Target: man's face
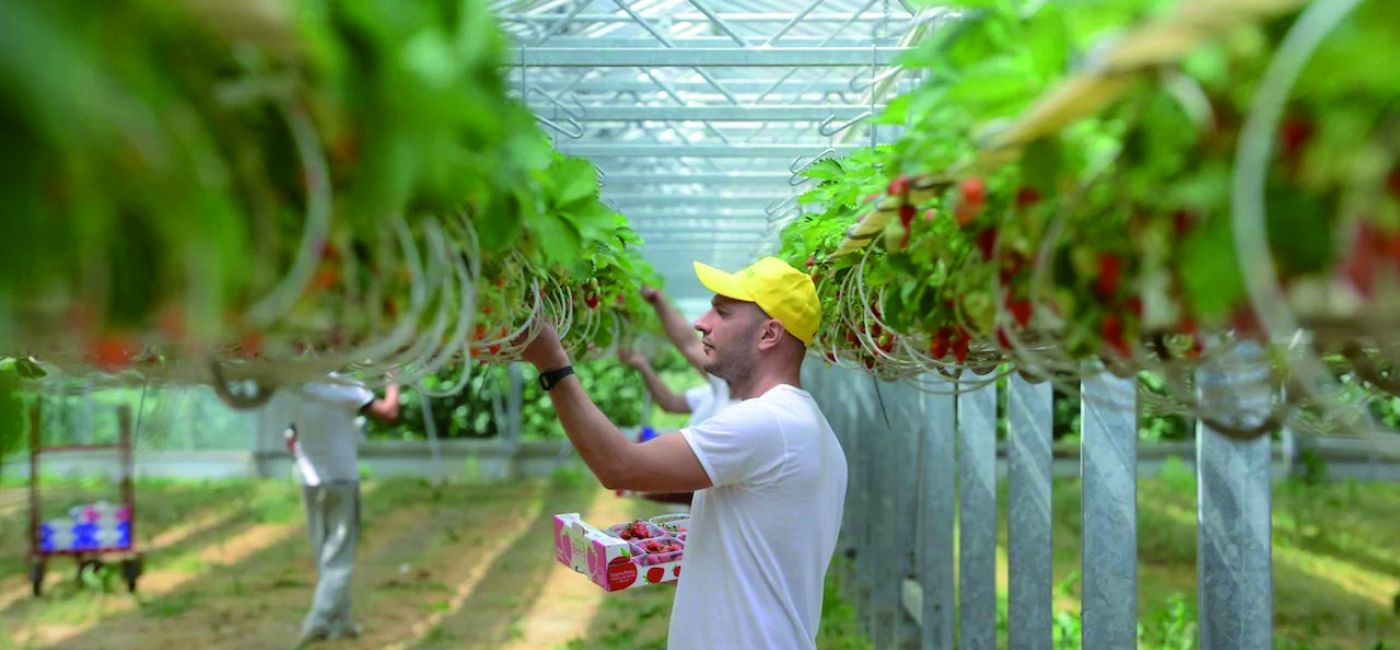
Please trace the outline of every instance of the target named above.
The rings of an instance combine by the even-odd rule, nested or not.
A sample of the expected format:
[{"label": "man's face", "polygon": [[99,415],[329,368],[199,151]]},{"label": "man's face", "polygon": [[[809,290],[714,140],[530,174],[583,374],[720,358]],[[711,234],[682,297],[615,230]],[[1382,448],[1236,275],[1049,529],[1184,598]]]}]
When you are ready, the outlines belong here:
[{"label": "man's face", "polygon": [[740,301],[717,295],[712,301],[712,309],[696,322],[695,328],[703,334],[702,343],[704,351],[706,371],[727,381],[737,381],[751,375],[757,362],[761,327],[766,319],[765,314],[753,303]]}]

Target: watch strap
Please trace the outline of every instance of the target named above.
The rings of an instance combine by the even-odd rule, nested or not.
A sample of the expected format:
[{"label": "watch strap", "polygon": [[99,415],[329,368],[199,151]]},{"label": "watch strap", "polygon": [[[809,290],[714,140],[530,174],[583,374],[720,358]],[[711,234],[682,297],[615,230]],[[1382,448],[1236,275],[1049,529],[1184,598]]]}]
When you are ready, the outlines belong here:
[{"label": "watch strap", "polygon": [[567,377],[574,374],[574,368],[570,365],[558,369],[540,373],[539,378],[539,386],[547,393],[562,380]]}]

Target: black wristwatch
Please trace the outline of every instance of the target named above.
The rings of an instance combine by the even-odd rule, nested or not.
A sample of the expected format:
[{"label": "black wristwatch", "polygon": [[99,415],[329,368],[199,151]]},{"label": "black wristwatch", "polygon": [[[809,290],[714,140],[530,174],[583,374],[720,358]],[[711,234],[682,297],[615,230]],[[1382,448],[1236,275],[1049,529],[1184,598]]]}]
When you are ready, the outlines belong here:
[{"label": "black wristwatch", "polygon": [[565,378],[574,374],[574,369],[570,365],[554,370],[540,373],[538,379],[540,387],[546,392],[548,392],[561,381]]}]

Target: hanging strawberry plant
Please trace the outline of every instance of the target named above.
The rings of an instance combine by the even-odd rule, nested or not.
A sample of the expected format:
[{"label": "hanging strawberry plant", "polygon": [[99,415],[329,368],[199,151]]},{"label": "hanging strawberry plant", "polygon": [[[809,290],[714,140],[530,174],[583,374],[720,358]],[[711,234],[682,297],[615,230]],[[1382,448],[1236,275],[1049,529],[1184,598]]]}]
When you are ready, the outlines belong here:
[{"label": "hanging strawberry plant", "polygon": [[[783,233],[783,256],[792,264],[809,264],[826,314],[815,350],[830,361],[894,377],[1006,363],[1037,376],[1077,376],[1088,359],[1126,376],[1145,369],[1167,373],[1183,401],[1191,401],[1184,378],[1218,337],[1268,339],[1269,329],[1247,275],[1263,263],[1289,312],[1311,334],[1323,356],[1341,353],[1386,338],[1400,309],[1400,198],[1395,189],[1400,159],[1400,72],[1357,64],[1396,49],[1400,12],[1391,2],[1363,2],[1310,51],[1300,51],[1298,25],[1318,19],[1305,14],[1250,15],[1179,56],[1173,50],[1174,11],[1213,10],[1148,2],[1077,6],[1047,3],[1025,10],[1011,2],[970,3],[905,63],[925,70],[923,87],[892,100],[880,121],[908,127],[895,143],[812,165],[804,173],[820,182],[801,201],[817,206]],[[1271,152],[1262,175],[1266,220],[1258,243],[1237,211],[1250,203],[1237,178],[1275,95],[1283,102],[1277,128],[1262,132]],[[1295,78],[1281,81],[1276,69],[1302,52],[1307,63]],[[1129,26],[1153,20],[1133,34]]]}]

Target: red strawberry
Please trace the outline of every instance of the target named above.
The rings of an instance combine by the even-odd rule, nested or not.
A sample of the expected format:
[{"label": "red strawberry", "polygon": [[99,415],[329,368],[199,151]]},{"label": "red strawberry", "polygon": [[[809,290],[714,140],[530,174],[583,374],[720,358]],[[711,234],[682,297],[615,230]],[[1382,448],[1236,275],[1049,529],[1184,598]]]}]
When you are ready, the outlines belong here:
[{"label": "red strawberry", "polygon": [[986,261],[992,258],[997,238],[997,232],[995,228],[988,228],[977,235],[975,242],[977,247]]},{"label": "red strawberry", "polygon": [[1400,233],[1388,240],[1385,253],[1397,267],[1397,270],[1400,271]]},{"label": "red strawberry", "polygon": [[887,188],[887,194],[891,196],[902,197],[908,193],[910,186],[910,181],[906,175],[900,175],[891,181]]},{"label": "red strawberry", "polygon": [[930,346],[930,354],[936,359],[941,359],[945,358],[950,348],[951,330],[946,327],[942,327],[937,332]]},{"label": "red strawberry", "polygon": [[309,283],[308,288],[317,291],[325,291],[333,288],[339,283],[340,279],[339,273],[336,267],[327,266],[318,269]]},{"label": "red strawberry", "polygon": [[846,338],[848,342],[853,345],[858,343],[858,338],[853,331],[848,330],[846,333]]},{"label": "red strawberry", "polygon": [[649,570],[646,577],[648,582],[652,584],[659,583],[665,576],[665,570],[659,567],[654,567]]},{"label": "red strawberry", "polygon": [[1362,221],[1358,226],[1353,237],[1351,248],[1341,264],[1341,271],[1362,296],[1369,298],[1374,294],[1375,270],[1376,264],[1374,243],[1381,236],[1369,222]]},{"label": "red strawberry", "polygon": [[617,305],[623,305],[625,302],[625,293],[619,293],[616,297],[615,301]]},{"label": "red strawberry", "polygon": [[1008,299],[1008,309],[1011,313],[1016,323],[1023,329],[1027,327],[1031,317],[1032,311],[1032,306],[1030,300],[1014,300]]},{"label": "red strawberry", "polygon": [[960,188],[962,202],[975,207],[980,207],[984,202],[986,189],[984,181],[979,177],[971,177],[961,181]]},{"label": "red strawberry", "polygon": [[127,368],[131,366],[133,358],[138,351],[140,346],[133,338],[128,335],[120,333],[105,334],[92,344],[91,358],[100,369],[107,372],[116,372]]},{"label": "red strawberry", "polygon": [[815,257],[810,257],[806,259],[805,264],[808,267],[813,267],[815,264]]},{"label": "red strawberry", "polygon": [[953,342],[953,350],[954,356],[958,363],[965,363],[969,353],[969,334],[964,330],[959,330]]},{"label": "red strawberry", "polygon": [[885,352],[889,352],[893,350],[894,344],[893,337],[887,333],[884,333],[878,338],[877,343],[878,348]]},{"label": "red strawberry", "polygon": [[1004,329],[999,326],[996,331],[997,340],[1001,348],[1007,350],[1012,349],[1012,345],[1010,340]]},{"label": "red strawberry", "polygon": [[505,277],[500,277],[495,280],[495,286],[498,288],[504,288],[506,283]]},{"label": "red strawberry", "polygon": [[1314,127],[1310,120],[1294,116],[1283,119],[1280,125],[1278,135],[1280,141],[1282,157],[1287,160],[1291,160],[1297,157],[1301,151],[1311,139],[1314,133]]},{"label": "red strawberry", "polygon": [[588,309],[592,310],[597,308],[599,303],[599,297],[595,294],[588,294],[585,298],[585,303]]},{"label": "red strawberry", "polygon": [[1105,341],[1108,345],[1122,356],[1126,357],[1130,355],[1130,349],[1123,335],[1121,318],[1116,314],[1109,313],[1105,316],[1101,326],[1101,331]]},{"label": "red strawberry", "polygon": [[912,222],[917,211],[912,205],[908,204],[900,205],[899,214],[899,219],[902,226],[907,229]]},{"label": "red strawberry", "polygon": [[1110,313],[1105,315],[1101,325],[1101,333],[1106,340],[1122,339],[1122,325],[1121,318],[1116,314]]},{"label": "red strawberry", "polygon": [[1101,254],[1098,261],[1099,271],[1094,287],[1101,297],[1110,297],[1117,291],[1121,270],[1121,263],[1116,256],[1109,254]]},{"label": "red strawberry", "polygon": [[1028,187],[1022,187],[1018,192],[1016,198],[1016,203],[1017,207],[1024,208],[1034,205],[1040,201],[1040,194],[1035,189]]},{"label": "red strawberry", "polygon": [[1128,310],[1140,319],[1143,314],[1143,302],[1141,298],[1136,296],[1134,296],[1127,299],[1126,304]]},{"label": "red strawberry", "polygon": [[1172,215],[1174,229],[1177,235],[1183,235],[1189,232],[1194,226],[1196,219],[1196,215],[1190,211],[1184,210],[1176,210]]},{"label": "red strawberry", "polygon": [[239,346],[242,356],[248,358],[260,356],[262,352],[262,337],[259,332],[253,331],[244,334],[240,339]]},{"label": "red strawberry", "polygon": [[868,370],[873,370],[875,363],[874,359],[871,357],[867,357],[864,362]]},{"label": "red strawberry", "polygon": [[1230,320],[1231,326],[1238,334],[1245,335],[1259,334],[1261,326],[1256,315],[1252,310],[1248,304],[1242,304],[1232,314]]}]

